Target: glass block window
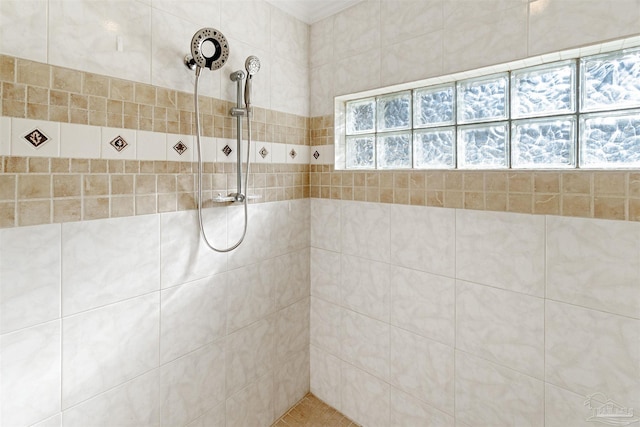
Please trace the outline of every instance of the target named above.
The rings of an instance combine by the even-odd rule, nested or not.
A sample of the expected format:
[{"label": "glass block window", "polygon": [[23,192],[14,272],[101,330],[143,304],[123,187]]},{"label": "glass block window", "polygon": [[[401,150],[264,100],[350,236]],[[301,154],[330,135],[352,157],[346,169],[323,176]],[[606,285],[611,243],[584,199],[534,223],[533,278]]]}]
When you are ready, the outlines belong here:
[{"label": "glass block window", "polygon": [[346,145],[347,161],[347,168],[356,169],[368,169],[375,168],[375,136],[355,136],[353,137],[347,137]]},{"label": "glass block window", "polygon": [[561,63],[513,71],[511,75],[511,83],[512,105],[511,118],[532,117],[559,114],[575,113],[576,86],[575,81],[576,71],[575,60]]},{"label": "glass block window", "polygon": [[407,129],[411,127],[411,92],[403,92],[405,93],[394,94],[378,98],[377,103],[377,123],[379,131],[386,131],[402,129]]},{"label": "glass block window", "polygon": [[488,78],[475,79],[458,82],[457,89],[458,123],[473,123],[507,119],[508,85],[508,75],[504,74]]},{"label": "glass block window", "polygon": [[454,84],[431,88],[423,88],[414,91],[414,127],[418,128],[450,125],[455,123]]},{"label": "glass block window", "polygon": [[437,128],[415,131],[413,135],[414,161],[414,167],[418,169],[446,169],[455,167],[455,159],[454,155],[455,130],[454,126],[445,128]]},{"label": "glass block window", "polygon": [[627,112],[615,114],[590,114],[581,116],[580,125],[581,140],[580,153],[581,166],[585,168],[603,168],[612,165],[622,167],[640,167],[640,110],[632,110]]},{"label": "glass block window", "polygon": [[508,164],[508,147],[507,143],[508,135],[508,123],[504,122],[489,125],[481,124],[483,125],[462,126],[458,128],[458,164],[460,168],[477,169],[487,169],[506,168]]},{"label": "glass block window", "polygon": [[583,58],[581,62],[582,111],[587,112],[634,107],[640,107],[640,49],[619,52]]},{"label": "glass block window", "polygon": [[542,169],[575,167],[575,142],[575,116],[570,116],[561,117],[514,121],[511,128],[512,168],[538,168]]},{"label": "glass block window", "polygon": [[347,133],[349,134],[370,133],[375,131],[375,99],[372,98],[349,103],[347,105]]},{"label": "glass block window", "polygon": [[348,169],[497,169],[640,168],[640,47],[607,53],[512,70],[505,72],[350,101],[345,103],[344,150],[345,162],[341,164]]},{"label": "glass block window", "polygon": [[411,133],[392,133],[388,134],[379,134],[377,137],[377,155],[379,168],[384,169],[400,169],[412,167],[411,156]]}]

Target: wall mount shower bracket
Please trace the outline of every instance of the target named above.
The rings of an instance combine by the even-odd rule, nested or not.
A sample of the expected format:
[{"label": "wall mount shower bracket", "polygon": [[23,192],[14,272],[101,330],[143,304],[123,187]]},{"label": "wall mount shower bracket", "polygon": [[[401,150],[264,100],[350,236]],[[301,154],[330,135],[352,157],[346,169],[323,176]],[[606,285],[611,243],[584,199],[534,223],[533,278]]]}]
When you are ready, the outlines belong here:
[{"label": "wall mount shower bracket", "polygon": [[218,193],[218,195],[212,198],[212,201],[216,203],[240,202],[243,202],[245,199],[250,200],[256,200],[261,198],[263,196],[257,195],[249,195],[245,196],[242,194],[235,193],[231,193],[227,196],[223,196],[222,193]]},{"label": "wall mount shower bracket", "polygon": [[246,115],[247,114],[247,110],[244,108],[236,107],[234,107],[230,109],[230,115],[234,117],[242,117]]},{"label": "wall mount shower bracket", "polygon": [[195,60],[192,55],[186,54],[183,60],[184,65],[189,69],[191,70],[195,70],[197,65]]}]

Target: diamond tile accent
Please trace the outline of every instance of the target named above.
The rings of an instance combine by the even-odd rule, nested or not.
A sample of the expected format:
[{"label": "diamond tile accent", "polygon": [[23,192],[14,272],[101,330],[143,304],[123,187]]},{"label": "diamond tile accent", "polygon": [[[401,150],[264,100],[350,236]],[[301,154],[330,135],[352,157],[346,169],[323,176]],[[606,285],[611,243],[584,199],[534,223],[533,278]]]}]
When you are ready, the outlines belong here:
[{"label": "diamond tile accent", "polygon": [[119,152],[120,152],[126,148],[129,144],[127,143],[125,139],[120,136],[115,137],[110,143],[110,144],[113,148]]},{"label": "diamond tile accent", "polygon": [[31,131],[31,132],[24,136],[24,139],[34,147],[38,148],[47,142],[50,138],[45,135],[42,131],[37,128]]},{"label": "diamond tile accent", "polygon": [[320,153],[316,150],[313,154],[313,156],[316,160],[320,157]]},{"label": "diamond tile accent", "polygon": [[289,154],[293,160],[297,155],[297,151],[296,153],[295,149],[292,149],[289,153]]},{"label": "diamond tile accent", "polygon": [[227,157],[231,154],[232,150],[229,146],[230,145],[225,145],[225,146],[222,150],[222,151]]},{"label": "diamond tile accent", "polygon": [[178,141],[173,147],[174,150],[180,155],[182,155],[188,148],[182,141]]},{"label": "diamond tile accent", "polygon": [[265,158],[269,153],[268,150],[264,147],[262,147],[262,148],[259,152],[259,154],[263,157],[261,158]]}]

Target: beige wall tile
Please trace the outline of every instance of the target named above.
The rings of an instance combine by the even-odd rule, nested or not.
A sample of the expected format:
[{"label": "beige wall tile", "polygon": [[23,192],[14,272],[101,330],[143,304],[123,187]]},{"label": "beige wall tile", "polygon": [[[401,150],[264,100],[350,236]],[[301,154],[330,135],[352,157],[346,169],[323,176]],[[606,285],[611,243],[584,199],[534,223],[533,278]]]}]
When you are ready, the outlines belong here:
[{"label": "beige wall tile", "polygon": [[7,200],[15,200],[16,196],[16,175],[0,175],[0,200],[6,201]]},{"label": "beige wall tile", "polygon": [[85,175],[83,181],[83,194],[85,197],[96,196],[104,196],[109,194],[109,175]]},{"label": "beige wall tile", "polygon": [[44,201],[26,201],[18,202],[17,207],[17,223],[19,226],[23,226],[43,224],[48,224],[51,220],[51,203],[48,199]]},{"label": "beige wall tile", "polygon": [[15,226],[16,210],[16,204],[13,202],[0,202],[0,227],[6,228]]},{"label": "beige wall tile", "polygon": [[18,175],[17,198],[20,199],[49,198],[51,197],[51,175],[42,175]]},{"label": "beige wall tile", "polygon": [[76,174],[66,175],[61,174],[53,175],[53,198],[68,197],[80,197],[82,193],[81,175]]},{"label": "beige wall tile", "polygon": [[108,218],[109,216],[109,197],[85,197],[83,200],[83,220],[90,220]]},{"label": "beige wall tile", "polygon": [[79,221],[82,219],[82,201],[79,197],[75,199],[55,200],[53,202],[53,223],[59,223]]}]

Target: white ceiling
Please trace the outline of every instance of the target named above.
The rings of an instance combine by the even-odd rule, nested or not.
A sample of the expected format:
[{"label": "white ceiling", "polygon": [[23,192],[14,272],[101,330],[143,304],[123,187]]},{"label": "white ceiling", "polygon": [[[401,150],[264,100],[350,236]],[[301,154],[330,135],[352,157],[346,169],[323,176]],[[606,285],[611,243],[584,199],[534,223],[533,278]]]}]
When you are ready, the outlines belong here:
[{"label": "white ceiling", "polygon": [[292,15],[302,21],[311,24],[319,21],[340,11],[350,7],[358,3],[363,0],[265,0],[267,1],[280,9]]}]

